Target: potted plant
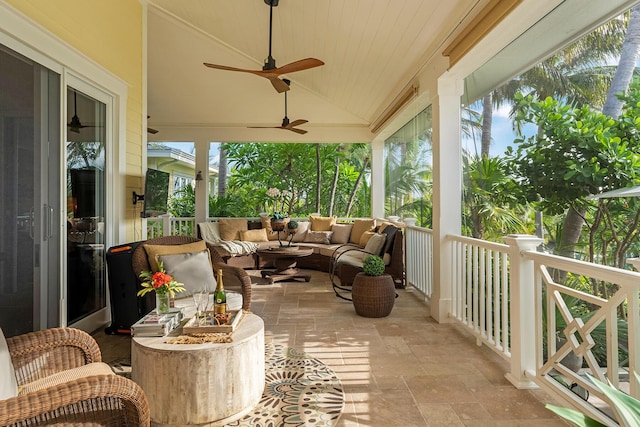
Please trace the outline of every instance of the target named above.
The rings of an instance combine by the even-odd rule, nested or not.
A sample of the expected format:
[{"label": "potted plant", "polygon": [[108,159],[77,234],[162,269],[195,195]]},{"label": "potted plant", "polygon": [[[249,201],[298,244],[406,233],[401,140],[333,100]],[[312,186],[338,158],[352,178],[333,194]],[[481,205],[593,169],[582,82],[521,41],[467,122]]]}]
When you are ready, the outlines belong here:
[{"label": "potted plant", "polygon": [[185,291],[184,285],[178,282],[170,275],[166,273],[162,262],[158,262],[159,271],[156,272],[146,271],[141,272],[140,277],[144,281],[141,285],[141,289],[137,292],[137,296],[142,296],[150,292],[155,291],[156,299],[156,309],[157,313],[168,313],[170,306],[170,300],[175,297],[175,293]]},{"label": "potted plant", "polygon": [[286,226],[287,232],[289,236],[288,241],[288,247],[291,247],[292,240],[298,228],[298,222],[294,220],[290,220],[287,224]]},{"label": "potted plant", "polygon": [[393,278],[389,274],[385,274],[385,265],[382,259],[376,255],[369,255],[364,258],[363,263],[363,272],[357,274],[354,279],[352,287],[352,300],[357,314],[364,317],[385,317],[389,315],[392,310],[396,296]]}]

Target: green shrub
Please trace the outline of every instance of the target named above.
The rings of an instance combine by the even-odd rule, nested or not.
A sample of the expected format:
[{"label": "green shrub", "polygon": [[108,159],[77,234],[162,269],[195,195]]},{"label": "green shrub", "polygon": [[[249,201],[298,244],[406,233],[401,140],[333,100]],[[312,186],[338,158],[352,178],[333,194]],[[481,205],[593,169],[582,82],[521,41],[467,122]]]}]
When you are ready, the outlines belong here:
[{"label": "green shrub", "polygon": [[373,255],[369,255],[364,259],[363,264],[363,270],[366,276],[379,276],[384,274],[385,269],[385,265],[383,261],[379,256]]}]

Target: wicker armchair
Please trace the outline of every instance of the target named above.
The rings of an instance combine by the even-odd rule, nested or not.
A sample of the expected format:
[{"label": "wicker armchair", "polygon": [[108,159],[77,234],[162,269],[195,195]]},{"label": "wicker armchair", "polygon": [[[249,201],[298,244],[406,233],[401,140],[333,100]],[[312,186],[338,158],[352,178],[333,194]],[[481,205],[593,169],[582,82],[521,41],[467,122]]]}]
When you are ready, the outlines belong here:
[{"label": "wicker armchair", "polygon": [[[113,374],[83,377],[29,392],[22,391],[18,396],[0,401],[0,426],[38,426],[42,425],[73,426],[89,425],[94,426],[149,426],[150,422],[148,402],[141,388],[134,382],[126,378]],[[89,334],[73,328],[54,328],[46,330],[34,332],[6,339],[20,389],[30,382],[44,379],[56,373],[102,360],[98,345]]]},{"label": "wicker armchair", "polygon": [[[225,289],[230,290],[237,290],[242,294],[243,300],[242,308],[245,310],[250,310],[251,304],[251,279],[244,269],[227,265],[218,255],[216,251],[209,249],[212,261],[212,265],[215,270],[222,269],[224,280]],[[143,245],[139,245],[133,252],[132,257],[133,270],[137,278],[142,271],[149,271],[151,268],[149,264],[146,252]],[[197,238],[189,236],[164,236],[150,239],[144,242],[145,244],[160,245],[177,245],[195,242],[201,240]]]}]

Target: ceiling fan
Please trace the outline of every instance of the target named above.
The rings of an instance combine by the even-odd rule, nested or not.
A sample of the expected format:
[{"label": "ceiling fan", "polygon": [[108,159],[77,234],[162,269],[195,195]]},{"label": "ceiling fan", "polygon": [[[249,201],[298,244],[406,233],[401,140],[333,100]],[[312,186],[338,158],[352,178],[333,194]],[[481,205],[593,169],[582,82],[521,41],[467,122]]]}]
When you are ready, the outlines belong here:
[{"label": "ceiling fan", "polygon": [[270,81],[278,93],[281,93],[289,90],[289,85],[285,83],[279,77],[280,75],[305,70],[323,65],[323,61],[313,58],[308,58],[296,61],[285,65],[281,67],[276,67],[276,62],[272,55],[272,41],[273,7],[278,6],[279,0],[264,0],[265,3],[270,6],[269,37],[269,54],[263,66],[262,70],[252,70],[213,64],[209,63],[204,63],[205,66],[216,69],[241,72],[253,74],[266,78]]},{"label": "ceiling fan", "polygon": [[[286,90],[284,94],[285,100],[285,115],[282,122],[281,126],[250,126],[250,128],[267,128],[282,129],[292,131],[299,134],[306,134],[308,131],[301,129],[295,127],[309,122],[303,119],[295,120],[291,123],[287,115],[287,94]],[[289,87],[290,83],[288,79],[281,80]]]},{"label": "ceiling fan", "polygon": [[76,133],[80,133],[80,129],[85,128],[92,127],[96,127],[98,126],[87,125],[83,125],[80,120],[77,114],[77,93],[74,89],[74,115],[71,120],[67,125],[70,131]]}]

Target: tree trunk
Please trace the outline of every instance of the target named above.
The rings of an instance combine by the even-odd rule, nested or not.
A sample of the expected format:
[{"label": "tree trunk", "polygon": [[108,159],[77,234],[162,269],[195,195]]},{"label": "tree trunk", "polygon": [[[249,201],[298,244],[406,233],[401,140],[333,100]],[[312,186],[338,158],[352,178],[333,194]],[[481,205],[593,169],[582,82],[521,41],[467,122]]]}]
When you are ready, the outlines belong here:
[{"label": "tree trunk", "polygon": [[492,98],[492,94],[490,93],[483,98],[483,112],[482,125],[481,148],[481,157],[489,157],[490,148],[491,142],[492,118],[493,110]]},{"label": "tree trunk", "polygon": [[218,198],[222,198],[226,196],[227,176],[227,155],[225,146],[222,144],[220,145],[219,154],[218,181]]},{"label": "tree trunk", "polygon": [[561,240],[559,250],[559,254],[573,259],[577,243],[579,239],[584,222],[585,209],[580,207],[577,211],[572,205],[568,210],[563,223]]},{"label": "tree trunk", "polygon": [[619,116],[622,106],[622,101],[618,99],[617,94],[626,92],[631,81],[640,52],[640,6],[636,6],[631,10],[631,14],[617,69],[612,80],[602,112],[606,115],[616,118]]},{"label": "tree trunk", "polygon": [[315,147],[316,161],[316,197],[315,212],[320,213],[321,203],[321,174],[322,170],[320,152],[320,144],[316,143]]},{"label": "tree trunk", "polygon": [[350,216],[350,212],[354,203],[358,188],[362,180],[367,167],[368,166],[369,158],[365,158],[357,179],[354,185],[347,205],[346,210],[345,216],[348,217]]},{"label": "tree trunk", "polygon": [[333,216],[333,213],[335,201],[335,196],[337,188],[339,175],[340,157],[339,155],[336,156],[335,165],[334,176],[331,189],[329,205],[328,216]]}]

